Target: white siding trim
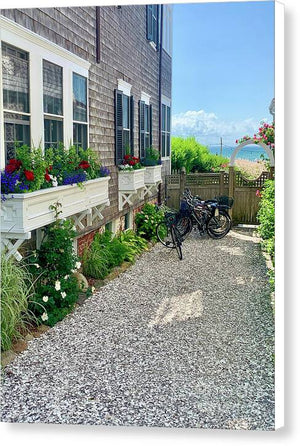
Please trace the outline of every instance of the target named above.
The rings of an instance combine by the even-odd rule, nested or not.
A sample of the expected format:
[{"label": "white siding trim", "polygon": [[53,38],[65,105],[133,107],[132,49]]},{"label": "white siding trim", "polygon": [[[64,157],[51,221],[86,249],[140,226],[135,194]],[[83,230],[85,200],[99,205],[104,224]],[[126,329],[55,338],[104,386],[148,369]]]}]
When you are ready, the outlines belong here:
[{"label": "white siding trim", "polygon": [[146,105],[150,105],[150,100],[151,96],[148,94],[144,92],[141,92],[141,101],[145,102]]},{"label": "white siding trim", "polygon": [[130,96],[132,85],[128,83],[122,79],[118,79],[118,90],[122,91],[124,95]]}]

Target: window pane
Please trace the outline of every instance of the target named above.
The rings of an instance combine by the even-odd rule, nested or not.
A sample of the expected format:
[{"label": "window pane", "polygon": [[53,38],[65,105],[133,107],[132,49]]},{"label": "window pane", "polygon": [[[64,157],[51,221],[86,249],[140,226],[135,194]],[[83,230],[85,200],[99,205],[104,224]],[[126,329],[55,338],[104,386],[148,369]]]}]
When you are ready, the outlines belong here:
[{"label": "window pane", "polygon": [[145,133],[145,148],[149,148],[150,146],[150,142],[149,133]]},{"label": "window pane", "polygon": [[63,120],[47,119],[47,117],[44,121],[44,143],[45,149],[47,149],[51,147],[56,149],[59,145],[63,143]]},{"label": "window pane", "polygon": [[6,44],[7,43],[2,42],[2,66],[3,88],[3,104],[5,109],[28,113],[29,113],[29,68],[28,53]]},{"label": "window pane", "polygon": [[128,130],[123,130],[123,148],[125,149],[130,147],[130,131]]},{"label": "window pane", "polygon": [[47,113],[62,115],[63,113],[63,69],[59,66],[49,62],[43,59],[43,90],[44,108],[44,112]]},{"label": "window pane", "polygon": [[166,107],[163,103],[162,108],[162,130],[165,131],[166,129]]},{"label": "window pane", "polygon": [[162,149],[161,147],[162,154],[161,152],[162,157],[165,157],[166,155],[165,144],[166,146],[166,134],[164,133],[162,133]]},{"label": "window pane", "polygon": [[171,128],[170,123],[171,119],[170,112],[170,107],[167,107],[167,131],[170,132],[170,126]]},{"label": "window pane", "polygon": [[73,145],[77,147],[78,148],[80,147],[84,149],[87,149],[87,126],[88,125],[84,124],[73,123]]},{"label": "window pane", "polygon": [[129,96],[123,95],[123,128],[129,129]]},{"label": "window pane", "polygon": [[73,73],[73,119],[77,121],[87,122],[87,80],[86,78],[75,73]]},{"label": "window pane", "polygon": [[28,116],[20,115],[12,113],[4,113],[4,140],[5,156],[6,162],[10,159],[15,157],[16,152],[15,150],[17,146],[30,145],[30,122]]},{"label": "window pane", "polygon": [[149,132],[149,106],[147,105],[145,105],[144,123],[144,126],[145,132]]},{"label": "window pane", "polygon": [[166,156],[170,156],[170,134],[168,134],[170,133],[166,134]]}]

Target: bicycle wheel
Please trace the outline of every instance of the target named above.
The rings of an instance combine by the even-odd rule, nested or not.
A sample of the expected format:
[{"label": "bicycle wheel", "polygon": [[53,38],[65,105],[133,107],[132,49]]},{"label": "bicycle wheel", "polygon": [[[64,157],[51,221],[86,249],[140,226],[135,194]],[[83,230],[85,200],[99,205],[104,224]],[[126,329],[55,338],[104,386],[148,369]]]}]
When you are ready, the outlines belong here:
[{"label": "bicycle wheel", "polygon": [[182,244],[181,239],[181,237],[177,230],[175,226],[172,225],[171,228],[171,236],[179,258],[181,261],[183,258],[181,244]]},{"label": "bicycle wheel", "polygon": [[157,238],[165,247],[173,249],[174,248],[175,248],[171,234],[170,227],[163,221],[158,224],[156,228],[156,232]]},{"label": "bicycle wheel", "polygon": [[231,228],[232,224],[231,218],[230,217],[226,211],[220,210],[219,209],[219,214],[218,216],[214,216],[210,218],[207,224],[207,232],[210,237],[215,239],[219,239],[222,238],[227,235]]}]

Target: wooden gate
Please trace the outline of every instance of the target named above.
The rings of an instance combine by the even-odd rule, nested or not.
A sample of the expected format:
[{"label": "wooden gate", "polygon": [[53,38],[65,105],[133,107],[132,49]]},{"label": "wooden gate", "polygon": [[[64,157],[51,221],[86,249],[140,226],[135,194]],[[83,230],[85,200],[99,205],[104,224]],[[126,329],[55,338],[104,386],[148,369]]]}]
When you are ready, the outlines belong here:
[{"label": "wooden gate", "polygon": [[232,169],[229,174],[224,172],[214,173],[196,173],[186,174],[184,173],[167,175],[165,181],[165,191],[166,203],[170,208],[179,209],[180,201],[185,188],[189,188],[193,195],[198,195],[203,199],[209,199],[219,195],[228,195],[234,197],[234,204],[232,210],[232,218],[234,224],[257,224],[257,215],[260,200],[257,191],[260,191],[265,181],[273,175],[269,172],[263,172],[260,177],[254,180],[249,180],[242,176],[241,172],[236,172]]}]

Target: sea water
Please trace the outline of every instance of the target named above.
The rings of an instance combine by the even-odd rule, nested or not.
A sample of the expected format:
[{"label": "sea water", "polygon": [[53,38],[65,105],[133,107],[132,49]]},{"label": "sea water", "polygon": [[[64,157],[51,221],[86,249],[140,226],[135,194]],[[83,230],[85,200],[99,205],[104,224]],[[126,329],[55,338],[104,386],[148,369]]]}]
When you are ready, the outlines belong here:
[{"label": "sea water", "polygon": [[[243,147],[240,151],[239,151],[236,157],[238,159],[246,159],[252,161],[260,160],[262,154],[266,158],[268,158],[267,153],[259,146],[254,144]],[[222,151],[222,156],[226,158],[230,158],[232,153],[236,147],[232,146],[223,146]],[[214,154],[220,155],[220,145],[209,145],[208,147],[211,153]]]}]

